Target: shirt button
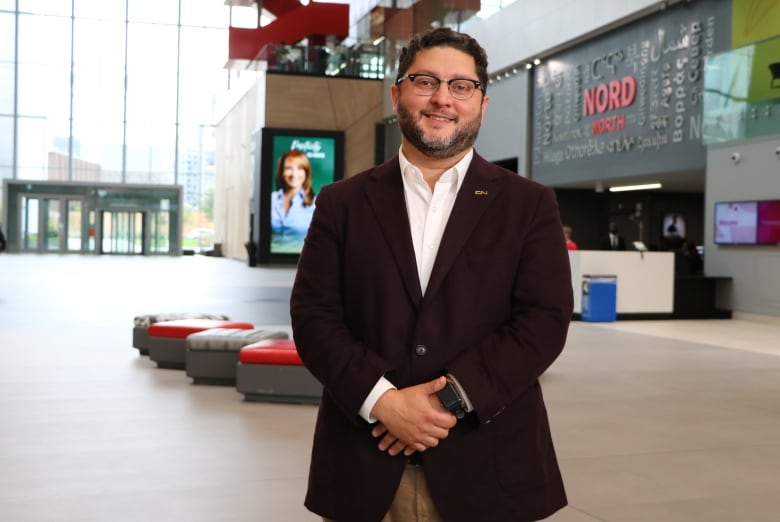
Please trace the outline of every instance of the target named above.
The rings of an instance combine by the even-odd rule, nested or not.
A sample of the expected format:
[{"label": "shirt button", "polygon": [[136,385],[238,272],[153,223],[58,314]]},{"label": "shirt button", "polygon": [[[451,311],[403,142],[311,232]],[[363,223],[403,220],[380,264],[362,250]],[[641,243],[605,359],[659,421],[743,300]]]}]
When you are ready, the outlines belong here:
[{"label": "shirt button", "polygon": [[427,354],[427,347],[424,345],[417,345],[415,348],[415,353],[419,356],[423,356]]}]

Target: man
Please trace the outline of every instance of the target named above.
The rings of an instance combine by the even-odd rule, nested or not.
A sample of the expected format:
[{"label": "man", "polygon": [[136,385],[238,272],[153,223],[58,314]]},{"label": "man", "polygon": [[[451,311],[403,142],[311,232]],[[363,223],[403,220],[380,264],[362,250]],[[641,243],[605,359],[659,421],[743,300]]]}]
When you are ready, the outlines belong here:
[{"label": "man", "polygon": [[601,250],[626,250],[626,244],[624,238],[619,235],[616,223],[611,221],[608,226],[608,234],[602,239],[601,246]]},{"label": "man", "polygon": [[541,520],[567,503],[554,451],[538,378],[558,356],[564,345],[573,304],[569,262],[554,192],[484,160],[472,150],[487,106],[487,57],[477,42],[468,36],[441,27],[414,37],[400,55],[398,78],[390,93],[403,135],[399,155],[385,164],[322,188],[300,260],[291,298],[292,328],[301,359],[324,386],[313,444],[306,506],[327,521],[344,522],[510,522]]}]

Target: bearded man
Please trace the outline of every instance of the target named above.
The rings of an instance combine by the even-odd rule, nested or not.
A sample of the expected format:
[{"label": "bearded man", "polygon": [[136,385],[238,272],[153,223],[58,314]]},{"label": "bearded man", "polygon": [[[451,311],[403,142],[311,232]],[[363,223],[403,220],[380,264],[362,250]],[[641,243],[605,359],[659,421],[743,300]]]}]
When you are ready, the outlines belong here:
[{"label": "bearded man", "polygon": [[403,137],[398,155],[389,162],[322,188],[300,259],[291,298],[292,333],[302,361],[324,387],[316,424],[305,505],[327,522],[525,522],[547,517],[567,503],[538,379],[564,348],[573,306],[569,261],[554,191],[486,161],[472,149],[488,105],[486,52],[471,36],[440,27],[414,36],[400,54],[397,80],[390,90]]}]

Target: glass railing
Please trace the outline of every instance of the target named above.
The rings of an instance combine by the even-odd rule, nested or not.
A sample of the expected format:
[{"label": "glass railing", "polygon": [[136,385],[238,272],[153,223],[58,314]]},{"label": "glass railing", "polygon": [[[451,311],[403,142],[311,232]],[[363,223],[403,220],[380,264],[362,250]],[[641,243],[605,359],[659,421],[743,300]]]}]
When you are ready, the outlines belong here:
[{"label": "glass railing", "polygon": [[384,75],[384,53],[379,46],[367,42],[349,47],[338,45],[334,46],[267,44],[257,56],[256,61],[262,61],[267,63],[267,71],[282,73],[376,79],[382,79]]},{"label": "glass railing", "polygon": [[719,54],[706,57],[705,63],[704,90],[703,97],[704,103],[703,140],[705,144],[712,144],[760,137],[777,134],[778,130],[777,121],[780,110],[780,37],[766,40]]}]

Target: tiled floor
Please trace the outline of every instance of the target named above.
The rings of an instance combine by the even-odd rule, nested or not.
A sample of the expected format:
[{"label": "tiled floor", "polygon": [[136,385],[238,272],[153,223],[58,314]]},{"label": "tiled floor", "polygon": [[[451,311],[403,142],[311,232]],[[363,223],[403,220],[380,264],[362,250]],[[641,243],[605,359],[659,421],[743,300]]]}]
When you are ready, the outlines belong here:
[{"label": "tiled floor", "polygon": [[[294,271],[287,267],[249,268],[237,261],[204,257],[156,258],[2,255],[0,261],[0,519],[5,522],[157,522],[308,522],[320,520],[302,507],[315,406],[248,403],[231,387],[193,385],[182,371],[158,369],[131,347],[132,316],[161,311],[213,311],[261,325],[287,326],[287,300]],[[555,522],[776,522],[780,514],[780,319],[737,315],[735,320],[573,323],[566,350],[542,380],[571,505],[547,520]]]}]

